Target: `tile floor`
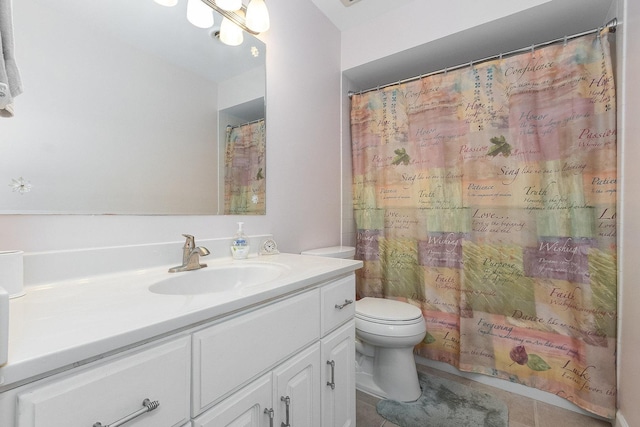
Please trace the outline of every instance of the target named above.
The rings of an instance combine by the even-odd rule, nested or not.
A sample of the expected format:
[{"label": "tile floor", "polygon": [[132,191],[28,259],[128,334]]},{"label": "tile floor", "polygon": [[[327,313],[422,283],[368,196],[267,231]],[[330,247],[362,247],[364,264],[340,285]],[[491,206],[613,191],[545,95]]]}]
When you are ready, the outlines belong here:
[{"label": "tile floor", "polygon": [[[610,427],[612,423],[538,401],[516,394],[505,391],[465,378],[425,366],[419,364],[419,370],[465,384],[487,393],[493,394],[507,404],[509,411],[509,427]],[[397,425],[385,420],[377,414],[375,407],[378,399],[362,392],[357,391],[357,427],[398,427]],[[422,426],[401,426],[405,427],[424,427]],[[476,427],[474,426],[459,426],[463,427]]]}]

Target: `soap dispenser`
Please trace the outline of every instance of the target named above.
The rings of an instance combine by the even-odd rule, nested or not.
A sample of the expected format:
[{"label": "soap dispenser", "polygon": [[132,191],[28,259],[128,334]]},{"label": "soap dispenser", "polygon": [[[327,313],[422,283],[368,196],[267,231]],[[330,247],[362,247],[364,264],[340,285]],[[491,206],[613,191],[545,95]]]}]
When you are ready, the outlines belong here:
[{"label": "soap dispenser", "polygon": [[250,246],[246,236],[243,230],[243,222],[238,222],[238,229],[231,243],[231,251],[233,259],[245,259],[249,256]]}]

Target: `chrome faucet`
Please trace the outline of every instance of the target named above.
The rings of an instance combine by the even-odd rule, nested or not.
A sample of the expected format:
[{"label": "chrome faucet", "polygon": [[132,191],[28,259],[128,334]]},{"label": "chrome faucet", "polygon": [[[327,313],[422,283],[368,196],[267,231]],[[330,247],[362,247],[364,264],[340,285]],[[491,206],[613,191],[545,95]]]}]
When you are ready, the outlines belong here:
[{"label": "chrome faucet", "polygon": [[206,256],[210,254],[210,251],[204,247],[196,247],[194,235],[182,234],[186,239],[183,248],[183,256],[182,265],[170,268],[169,273],[195,270],[206,267],[208,265],[200,263],[200,256]]}]

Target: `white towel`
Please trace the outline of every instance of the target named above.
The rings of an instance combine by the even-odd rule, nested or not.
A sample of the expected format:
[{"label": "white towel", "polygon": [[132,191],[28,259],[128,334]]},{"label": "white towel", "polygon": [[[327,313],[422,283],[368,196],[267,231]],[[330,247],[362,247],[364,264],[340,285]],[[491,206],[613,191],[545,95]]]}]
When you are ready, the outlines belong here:
[{"label": "white towel", "polygon": [[12,7],[12,0],[0,0],[0,100],[0,117],[12,117],[14,114],[13,99],[22,92],[22,85],[18,68],[15,61],[14,52],[13,24]]}]

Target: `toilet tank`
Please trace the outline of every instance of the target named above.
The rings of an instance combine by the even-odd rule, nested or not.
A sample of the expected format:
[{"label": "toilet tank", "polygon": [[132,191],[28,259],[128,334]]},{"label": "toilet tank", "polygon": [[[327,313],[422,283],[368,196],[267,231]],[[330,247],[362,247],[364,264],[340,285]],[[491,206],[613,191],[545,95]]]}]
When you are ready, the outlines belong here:
[{"label": "toilet tank", "polygon": [[353,259],[355,254],[355,247],[345,246],[333,246],[331,247],[326,247],[309,250],[301,252],[302,255],[306,255],[321,256],[326,257],[348,259]]}]

